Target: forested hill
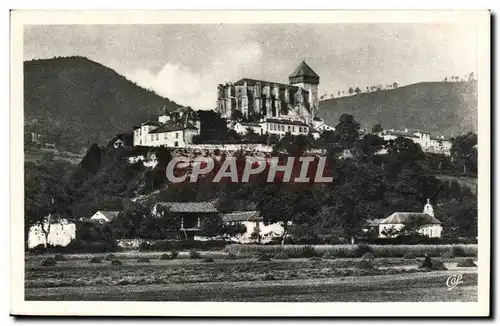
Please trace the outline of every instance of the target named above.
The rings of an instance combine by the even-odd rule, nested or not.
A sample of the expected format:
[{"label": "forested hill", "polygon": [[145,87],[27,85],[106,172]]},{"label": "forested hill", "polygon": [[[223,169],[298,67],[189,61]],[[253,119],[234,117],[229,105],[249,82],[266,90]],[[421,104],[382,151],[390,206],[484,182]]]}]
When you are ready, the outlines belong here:
[{"label": "forested hill", "polygon": [[46,142],[55,143],[57,147],[69,151],[78,152],[83,148],[88,148],[91,143],[105,144],[117,133],[131,131],[133,126],[155,116],[166,105],[169,110],[176,109],[179,105],[150,91],[143,89],[107,67],[83,57],[65,57],[58,58],[28,61],[24,62],[24,97],[25,131],[29,132],[36,131],[41,134]]},{"label": "forested hill", "polygon": [[393,89],[372,92],[320,101],[319,115],[330,125],[335,126],[343,113],[351,114],[365,127],[371,132],[372,124],[380,123],[386,129],[396,128],[400,129],[404,128],[413,129],[429,132],[436,136],[443,135],[449,137],[465,133],[469,131],[477,132],[477,81],[470,82],[423,82]]}]

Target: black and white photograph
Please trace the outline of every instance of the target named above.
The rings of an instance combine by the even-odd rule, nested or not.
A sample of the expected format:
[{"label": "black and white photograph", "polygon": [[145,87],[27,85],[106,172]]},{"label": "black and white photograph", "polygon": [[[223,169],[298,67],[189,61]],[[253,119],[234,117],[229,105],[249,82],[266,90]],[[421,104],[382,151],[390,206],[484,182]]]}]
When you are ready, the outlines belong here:
[{"label": "black and white photograph", "polygon": [[[11,250],[14,290],[13,311],[20,314],[191,315],[308,315],[307,309],[321,307],[317,315],[405,315],[485,316],[489,314],[490,248],[490,114],[489,93],[490,15],[489,11],[349,12],[181,12],[121,13],[26,11],[12,11],[11,138],[11,190]],[[122,302],[134,302],[129,311],[109,308]],[[315,303],[301,311],[295,303]],[[183,302],[182,310],[167,308]]]}]

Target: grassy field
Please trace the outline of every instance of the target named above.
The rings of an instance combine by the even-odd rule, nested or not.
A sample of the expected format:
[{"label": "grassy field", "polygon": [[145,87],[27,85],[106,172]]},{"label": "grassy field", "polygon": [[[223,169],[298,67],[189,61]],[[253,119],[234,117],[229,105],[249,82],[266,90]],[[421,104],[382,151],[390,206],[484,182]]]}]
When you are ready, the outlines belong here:
[{"label": "grassy field", "polygon": [[[129,300],[152,301],[424,301],[477,301],[477,268],[457,268],[456,264],[461,258],[444,259],[450,271],[428,272],[417,269],[420,259],[384,258],[373,260],[373,269],[360,269],[355,266],[361,259],[340,259],[313,261],[304,258],[264,261],[249,259],[225,260],[225,252],[202,252],[202,256],[216,256],[215,262],[204,262],[200,259],[187,259],[186,253],[181,253],[182,259],[168,260],[158,260],[158,253],[136,253],[118,253],[122,265],[113,265],[108,261],[96,264],[90,263],[89,258],[103,255],[86,254],[67,255],[65,261],[59,261],[53,266],[41,266],[40,262],[46,256],[29,256],[26,261],[25,278],[25,300]],[[448,274],[457,272],[464,273],[466,282],[449,292],[445,284]],[[137,262],[137,257],[151,256],[151,262]]]}]

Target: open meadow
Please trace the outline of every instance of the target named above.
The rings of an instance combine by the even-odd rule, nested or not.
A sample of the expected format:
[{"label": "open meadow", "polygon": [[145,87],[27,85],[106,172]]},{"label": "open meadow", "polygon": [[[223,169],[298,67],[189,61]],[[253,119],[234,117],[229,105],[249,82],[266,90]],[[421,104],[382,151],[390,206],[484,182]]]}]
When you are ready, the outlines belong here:
[{"label": "open meadow", "polygon": [[[272,248],[273,254],[250,253],[255,247],[240,246],[239,251],[230,245],[221,251],[181,252],[174,259],[166,252],[121,252],[110,254],[27,255],[25,261],[25,300],[148,301],[254,301],[355,302],[410,301],[477,301],[477,266],[460,267],[465,259],[444,253],[439,259],[446,267],[435,270],[420,267],[424,260],[422,256],[406,255],[402,257],[378,257],[370,253],[356,258],[335,258],[330,252],[314,251],[310,258],[303,257],[307,246],[302,248],[301,257],[294,258],[284,253],[290,249],[279,250],[271,246],[260,246],[264,248]],[[445,280],[453,274],[463,274],[463,283],[450,291]],[[477,263],[474,255],[468,260]]]}]

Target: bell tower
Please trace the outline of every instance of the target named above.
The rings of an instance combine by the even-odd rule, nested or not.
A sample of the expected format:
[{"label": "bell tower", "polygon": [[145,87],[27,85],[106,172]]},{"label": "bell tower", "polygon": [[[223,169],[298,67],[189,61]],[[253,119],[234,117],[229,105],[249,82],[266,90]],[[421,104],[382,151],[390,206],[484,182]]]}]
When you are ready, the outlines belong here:
[{"label": "bell tower", "polygon": [[433,217],[434,217],[434,211],[429,199],[427,199],[427,202],[425,206],[424,205],[424,209],[423,213],[425,213]]},{"label": "bell tower", "polygon": [[318,87],[319,85],[320,79],[319,75],[303,60],[295,70],[289,77],[289,84],[299,87],[309,92],[310,103],[311,107],[311,113],[313,119],[318,111],[319,105]]}]

